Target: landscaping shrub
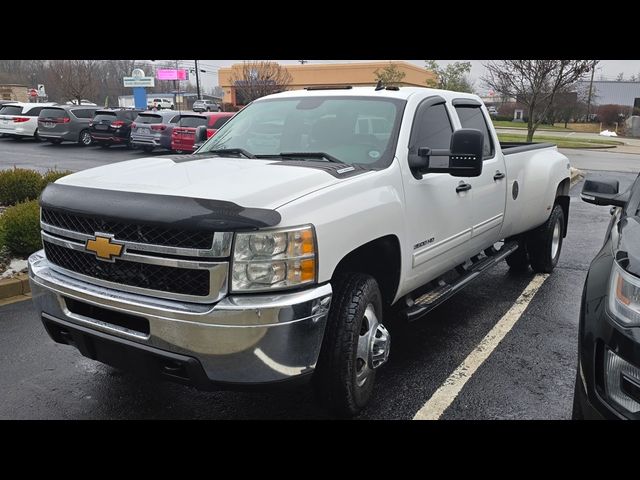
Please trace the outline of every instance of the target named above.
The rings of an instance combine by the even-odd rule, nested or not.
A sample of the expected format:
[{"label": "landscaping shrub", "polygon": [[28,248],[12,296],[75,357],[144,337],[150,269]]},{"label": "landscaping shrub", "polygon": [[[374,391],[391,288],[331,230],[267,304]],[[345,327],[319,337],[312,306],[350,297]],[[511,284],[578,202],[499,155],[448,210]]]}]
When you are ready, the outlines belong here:
[{"label": "landscaping shrub", "polygon": [[52,183],[61,178],[74,172],[70,171],[66,170],[68,171],[48,170],[42,177],[42,184],[41,189],[43,190],[50,183]]},{"label": "landscaping shrub", "polygon": [[36,171],[24,169],[15,168],[13,169],[0,171],[0,204],[7,205],[14,205],[21,202],[36,199],[40,194],[42,187],[42,175]]},{"label": "landscaping shrub", "polygon": [[20,203],[7,209],[0,217],[0,247],[5,246],[13,255],[26,256],[42,248],[39,220],[40,211],[37,199],[22,203]]}]

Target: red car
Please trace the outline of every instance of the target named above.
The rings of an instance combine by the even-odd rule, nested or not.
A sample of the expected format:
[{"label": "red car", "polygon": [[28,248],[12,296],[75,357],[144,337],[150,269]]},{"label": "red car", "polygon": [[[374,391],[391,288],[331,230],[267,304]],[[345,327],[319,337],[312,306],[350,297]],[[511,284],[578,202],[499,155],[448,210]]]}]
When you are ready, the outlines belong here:
[{"label": "red car", "polygon": [[209,138],[236,113],[234,112],[202,112],[204,113],[182,114],[179,123],[173,129],[171,141],[171,150],[178,152],[194,152],[194,148],[196,128],[200,126],[207,126],[207,138]]}]

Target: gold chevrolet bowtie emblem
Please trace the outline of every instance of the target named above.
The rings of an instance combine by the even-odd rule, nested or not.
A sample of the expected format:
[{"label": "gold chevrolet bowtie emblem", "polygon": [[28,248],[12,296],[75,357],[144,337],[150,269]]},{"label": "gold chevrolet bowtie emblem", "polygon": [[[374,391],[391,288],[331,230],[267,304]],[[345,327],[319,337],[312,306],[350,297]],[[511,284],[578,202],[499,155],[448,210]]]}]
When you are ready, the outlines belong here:
[{"label": "gold chevrolet bowtie emblem", "polygon": [[113,242],[112,238],[96,234],[95,239],[88,239],[85,246],[85,250],[95,254],[98,259],[109,261],[115,261],[115,258],[121,256],[123,249],[123,245]]}]

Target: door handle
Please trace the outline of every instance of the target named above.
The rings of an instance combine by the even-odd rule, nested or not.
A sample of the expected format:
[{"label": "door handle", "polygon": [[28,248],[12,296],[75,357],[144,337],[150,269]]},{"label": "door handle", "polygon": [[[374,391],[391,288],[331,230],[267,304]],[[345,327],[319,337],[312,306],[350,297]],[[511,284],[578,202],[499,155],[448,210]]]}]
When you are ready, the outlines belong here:
[{"label": "door handle", "polygon": [[503,179],[505,178],[505,174],[499,171],[496,171],[495,175],[493,177],[494,180],[498,180]]},{"label": "door handle", "polygon": [[471,184],[465,183],[460,183],[456,188],[456,192],[458,193],[471,190],[472,186]]}]

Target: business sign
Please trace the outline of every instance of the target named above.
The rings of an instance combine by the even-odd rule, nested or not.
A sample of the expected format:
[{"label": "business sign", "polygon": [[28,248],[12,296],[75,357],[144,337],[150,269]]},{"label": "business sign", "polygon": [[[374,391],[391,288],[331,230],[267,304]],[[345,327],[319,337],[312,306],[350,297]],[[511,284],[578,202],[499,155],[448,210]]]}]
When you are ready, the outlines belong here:
[{"label": "business sign", "polygon": [[37,86],[38,96],[41,97],[46,97],[45,87],[44,84],[38,84]]},{"label": "business sign", "polygon": [[188,70],[184,69],[156,69],[156,78],[159,80],[189,80]]},{"label": "business sign", "polygon": [[132,75],[129,77],[123,77],[124,87],[155,87],[155,81],[154,77],[146,77],[144,71],[138,68],[132,71]]},{"label": "business sign", "polygon": [[124,87],[155,87],[155,79],[152,77],[144,77],[140,78],[132,77],[124,77]]}]

